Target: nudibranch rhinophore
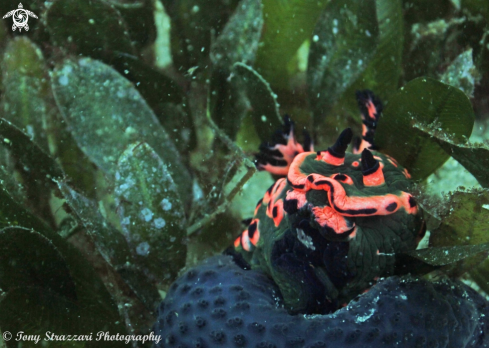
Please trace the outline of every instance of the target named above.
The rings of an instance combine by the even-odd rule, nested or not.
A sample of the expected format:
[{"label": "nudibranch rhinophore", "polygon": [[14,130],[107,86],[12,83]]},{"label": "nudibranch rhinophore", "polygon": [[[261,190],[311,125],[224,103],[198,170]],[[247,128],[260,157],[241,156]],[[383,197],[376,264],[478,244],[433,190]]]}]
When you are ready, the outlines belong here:
[{"label": "nudibranch rhinophore", "polygon": [[363,133],[352,154],[346,151],[354,136],[350,128],[342,132],[334,145],[323,151],[312,152],[312,142],[306,136],[307,144],[300,146],[294,136],[294,123],[286,116],[281,137],[275,133],[273,142],[262,144],[256,161],[258,168],[283,176],[270,187],[256,206],[255,213],[248,227],[235,241],[235,258],[246,267],[262,270],[270,276],[278,286],[288,309],[293,313],[326,313],[334,311],[372,286],[378,278],[395,274],[396,254],[415,249],[425,230],[422,213],[410,191],[412,184],[408,171],[387,155],[374,151],[374,131],[381,112],[382,104],[370,91],[360,91],[357,95],[363,122]]}]

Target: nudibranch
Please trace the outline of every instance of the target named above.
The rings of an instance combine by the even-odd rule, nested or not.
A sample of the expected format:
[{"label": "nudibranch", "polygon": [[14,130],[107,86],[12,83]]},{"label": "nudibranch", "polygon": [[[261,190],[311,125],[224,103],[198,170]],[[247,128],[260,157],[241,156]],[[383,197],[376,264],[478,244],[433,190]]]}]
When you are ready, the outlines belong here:
[{"label": "nudibranch", "polygon": [[420,209],[409,192],[412,184],[407,171],[389,156],[374,151],[374,132],[381,110],[381,103],[370,91],[356,93],[364,125],[361,139],[355,143],[353,154],[345,152],[353,137],[350,129],[343,131],[334,145],[323,151],[314,152],[309,137],[302,146],[295,139],[293,122],[286,117],[283,131],[275,134],[273,142],[262,144],[256,166],[281,177],[267,191],[257,205],[253,217],[227,253],[232,256],[215,256],[190,269],[172,284],[165,299],[159,307],[154,331],[162,340],[155,347],[293,347],[298,348],[449,347],[472,348],[489,346],[489,336],[484,333],[489,326],[489,302],[472,289],[458,281],[445,280],[436,283],[397,274],[396,255],[415,248],[425,229]]},{"label": "nudibranch", "polygon": [[362,138],[357,142],[353,153],[346,152],[353,136],[351,129],[344,130],[333,145],[324,151],[313,151],[312,143],[307,136],[305,145],[300,145],[295,139],[293,122],[286,116],[280,140],[279,133],[275,134],[273,142],[262,144],[256,160],[258,168],[282,176],[266,192],[256,206],[255,213],[249,225],[234,242],[235,259],[246,267],[262,270],[270,276],[278,286],[288,309],[293,313],[326,313],[334,311],[372,286],[378,278],[395,274],[396,254],[415,249],[425,230],[422,213],[410,192],[412,185],[408,171],[389,156],[373,150],[375,128],[381,113],[382,103],[369,91],[360,91],[357,95],[363,122]]}]

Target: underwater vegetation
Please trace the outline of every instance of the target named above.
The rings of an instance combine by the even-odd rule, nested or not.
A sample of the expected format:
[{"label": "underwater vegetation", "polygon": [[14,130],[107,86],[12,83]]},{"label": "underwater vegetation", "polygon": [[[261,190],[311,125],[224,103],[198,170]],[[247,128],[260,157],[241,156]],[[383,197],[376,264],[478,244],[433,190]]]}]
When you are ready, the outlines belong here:
[{"label": "underwater vegetation", "polygon": [[[384,339],[370,324],[373,319],[402,327],[412,325],[420,344],[483,346],[487,295],[489,291],[489,170],[488,125],[489,111],[489,3],[484,0],[363,0],[154,0],[33,0],[22,5],[39,17],[29,19],[29,31],[11,31],[12,17],[0,22],[0,331],[43,335],[48,331],[61,335],[105,332],[136,335],[171,329],[197,346],[228,345],[265,346],[256,317],[227,314],[218,308],[250,302],[253,315],[270,315],[285,326],[265,328],[268,339],[278,346],[319,346],[325,335],[281,342],[278,332],[286,332],[289,324],[325,329],[335,339],[362,347],[359,338]],[[202,343],[189,329],[198,308],[179,308],[210,300],[214,301],[201,317],[210,333]],[[122,341],[92,341],[78,342],[49,342],[47,346],[128,346]],[[282,259],[282,270],[273,262],[273,242],[283,237],[280,250],[297,250]],[[391,201],[370,216],[352,216],[352,208],[376,209],[385,194]],[[353,167],[341,173],[326,168],[334,154]],[[296,294],[301,277],[327,287]],[[357,236],[368,235],[369,250],[378,256],[377,263],[366,257]],[[420,313],[414,303],[422,304],[435,316],[412,322]],[[253,336],[241,337],[240,319],[252,323]],[[273,234],[287,225],[299,226],[303,234]],[[2,15],[18,7],[18,1],[0,1]],[[378,249],[371,246],[384,238],[380,225],[394,231]],[[274,200],[255,205],[275,185]],[[160,345],[180,344],[176,335],[164,337]],[[439,329],[433,322],[461,329],[456,334]],[[394,296],[404,291],[412,295],[405,304]],[[328,251],[318,267],[315,251]],[[220,319],[228,332],[211,329]],[[348,323],[338,331],[335,315]],[[417,250],[419,232],[429,231]],[[456,175],[447,173],[445,162],[456,168]],[[318,297],[327,294],[327,301],[311,306]],[[457,178],[454,183],[442,180],[447,174]],[[445,194],[432,190],[435,185],[444,187]],[[216,256],[226,250],[235,257]],[[285,180],[294,167],[297,175]],[[127,344],[151,346],[134,340]],[[17,341],[0,342],[17,347]],[[317,166],[318,155],[326,167]],[[217,281],[224,285],[212,292]],[[204,275],[192,281],[196,271]],[[308,233],[321,232],[313,239]],[[383,343],[396,342],[397,336]]]}]

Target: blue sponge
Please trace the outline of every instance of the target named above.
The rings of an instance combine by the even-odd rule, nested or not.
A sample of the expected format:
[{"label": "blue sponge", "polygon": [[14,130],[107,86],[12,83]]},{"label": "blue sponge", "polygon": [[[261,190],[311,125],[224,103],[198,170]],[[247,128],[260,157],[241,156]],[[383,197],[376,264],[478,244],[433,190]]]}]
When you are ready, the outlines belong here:
[{"label": "blue sponge", "polygon": [[216,256],[188,271],[171,286],[167,296],[158,309],[158,319],[154,327],[155,334],[161,335],[162,340],[156,347],[265,347],[269,348],[330,347],[340,348],[353,347],[361,348],[376,347],[485,347],[489,345],[485,334],[489,319],[489,306],[487,301],[474,291],[461,283],[447,280],[436,283],[408,277],[390,277],[374,286],[371,290],[354,300],[347,306],[330,315],[291,315],[284,309],[278,288],[265,274],[254,270],[244,270],[238,267],[229,256]]}]

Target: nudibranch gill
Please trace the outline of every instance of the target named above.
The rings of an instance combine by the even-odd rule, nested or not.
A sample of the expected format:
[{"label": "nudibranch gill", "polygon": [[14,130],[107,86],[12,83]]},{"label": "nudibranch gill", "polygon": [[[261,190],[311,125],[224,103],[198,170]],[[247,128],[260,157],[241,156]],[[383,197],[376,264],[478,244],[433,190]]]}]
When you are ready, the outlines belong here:
[{"label": "nudibranch gill", "polygon": [[374,133],[383,105],[371,91],[357,92],[357,100],[362,114],[363,128],[362,138],[356,142],[353,153],[347,153],[347,148],[352,141],[353,133],[349,128],[342,132],[334,145],[323,151],[314,151],[310,138],[306,135],[304,146],[298,143],[294,134],[294,123],[285,116],[283,130],[275,134],[272,142],[262,144],[256,162],[259,169],[266,170],[281,177],[269,188],[256,206],[255,213],[248,226],[235,241],[232,253],[236,261],[243,266],[263,271],[270,276],[278,286],[287,308],[292,313],[328,313],[336,310],[370,288],[379,278],[396,274],[396,254],[415,249],[425,230],[422,212],[411,193],[412,185],[408,171],[392,158],[374,150]]}]

